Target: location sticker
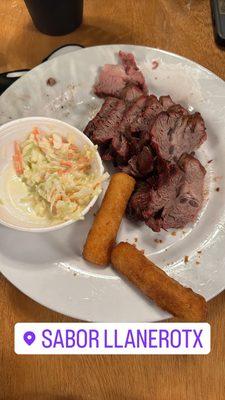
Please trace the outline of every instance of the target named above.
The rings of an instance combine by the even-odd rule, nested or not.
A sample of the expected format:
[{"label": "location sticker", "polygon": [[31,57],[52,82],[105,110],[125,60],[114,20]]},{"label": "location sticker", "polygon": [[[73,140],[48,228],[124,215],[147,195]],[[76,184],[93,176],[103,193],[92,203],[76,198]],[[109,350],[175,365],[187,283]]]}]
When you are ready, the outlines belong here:
[{"label": "location sticker", "polygon": [[35,340],[36,336],[35,336],[34,332],[30,331],[26,331],[23,337],[23,338],[26,343],[26,344],[30,346]]},{"label": "location sticker", "polygon": [[16,354],[81,354],[168,354],[199,354],[209,354],[211,343],[211,331],[209,323],[111,323],[51,323],[16,323],[14,330],[14,349]]}]

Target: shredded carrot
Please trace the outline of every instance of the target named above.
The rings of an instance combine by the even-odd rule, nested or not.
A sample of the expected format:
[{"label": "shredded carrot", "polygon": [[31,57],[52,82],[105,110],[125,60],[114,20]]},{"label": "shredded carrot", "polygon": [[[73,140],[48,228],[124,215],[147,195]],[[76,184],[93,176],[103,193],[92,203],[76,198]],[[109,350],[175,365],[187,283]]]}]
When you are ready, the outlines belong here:
[{"label": "shredded carrot", "polygon": [[15,169],[17,174],[20,175],[23,173],[23,169],[21,164],[20,161],[19,161],[17,156],[13,156],[13,160],[14,166]]},{"label": "shredded carrot", "polygon": [[69,168],[65,170],[66,169],[61,169],[57,171],[58,175],[66,174],[71,172],[73,169],[71,166],[70,168]]},{"label": "shredded carrot", "polygon": [[72,163],[69,161],[67,161],[61,160],[60,165],[68,167],[72,167]]},{"label": "shredded carrot", "polygon": [[72,144],[70,144],[70,149],[76,151],[78,149],[76,145]]},{"label": "shredded carrot", "polygon": [[21,152],[20,147],[17,141],[15,141],[14,146],[15,151],[15,155],[19,155],[17,156],[21,155]]},{"label": "shredded carrot", "polygon": [[72,170],[72,166],[71,168],[67,168],[69,169],[63,171],[63,174],[70,173]]},{"label": "shredded carrot", "polygon": [[34,136],[34,139],[37,143],[38,141],[38,137],[40,133],[38,129],[39,128],[34,128],[32,132]]},{"label": "shredded carrot", "polygon": [[23,160],[21,150],[19,145],[18,142],[15,141],[14,145],[15,151],[15,153],[13,157],[14,166],[17,174],[20,175],[23,173]]},{"label": "shredded carrot", "polygon": [[55,203],[56,202],[60,200],[62,200],[62,195],[58,195],[55,199]]}]

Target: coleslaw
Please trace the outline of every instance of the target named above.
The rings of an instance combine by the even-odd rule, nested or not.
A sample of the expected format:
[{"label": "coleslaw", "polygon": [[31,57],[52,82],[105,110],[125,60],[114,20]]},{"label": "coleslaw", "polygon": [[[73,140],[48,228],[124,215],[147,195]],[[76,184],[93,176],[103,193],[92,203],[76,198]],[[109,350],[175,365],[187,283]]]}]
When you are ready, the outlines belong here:
[{"label": "coleslaw", "polygon": [[56,133],[48,134],[35,127],[26,140],[20,143],[15,142],[15,149],[13,157],[14,168],[17,174],[27,186],[29,193],[28,197],[24,201],[29,200],[37,216],[62,221],[83,219],[82,212],[92,199],[101,192],[101,183],[106,179],[108,174],[99,175],[93,172],[92,167],[92,162],[97,152],[97,148],[93,146],[86,146],[81,151],[74,143],[74,137],[69,137],[65,138]]}]

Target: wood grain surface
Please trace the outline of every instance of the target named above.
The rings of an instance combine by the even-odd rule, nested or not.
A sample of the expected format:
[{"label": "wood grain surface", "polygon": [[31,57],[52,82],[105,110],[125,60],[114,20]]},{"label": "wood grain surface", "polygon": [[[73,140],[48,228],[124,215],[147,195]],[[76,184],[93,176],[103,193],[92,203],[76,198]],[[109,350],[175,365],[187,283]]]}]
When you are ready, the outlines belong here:
[{"label": "wood grain surface", "polygon": [[[133,400],[221,400],[225,398],[225,315],[224,311],[225,291],[209,303],[209,319],[212,329],[212,347],[211,354],[204,356],[19,356],[14,354],[13,345],[13,330],[15,322],[72,321],[41,306],[28,298],[1,277],[0,286],[0,399],[9,400],[82,400],[86,399]],[[0,71],[33,67],[58,46],[69,43],[79,43],[86,46],[110,43],[131,43],[161,48],[186,56],[208,68],[225,80],[225,53],[216,47],[213,37],[209,1],[203,0],[85,0],[84,24],[72,34],[60,37],[52,37],[39,33],[34,27],[26,10],[22,0],[0,0]]]}]

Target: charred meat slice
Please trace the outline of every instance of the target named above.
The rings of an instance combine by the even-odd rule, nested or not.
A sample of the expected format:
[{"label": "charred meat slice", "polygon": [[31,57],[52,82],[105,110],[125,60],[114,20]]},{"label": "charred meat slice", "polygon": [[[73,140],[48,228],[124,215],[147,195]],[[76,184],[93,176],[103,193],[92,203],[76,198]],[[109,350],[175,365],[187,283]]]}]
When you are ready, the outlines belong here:
[{"label": "charred meat slice", "polygon": [[166,112],[160,113],[156,119],[153,125],[150,133],[152,146],[160,157],[168,161],[178,161],[182,154],[187,153],[189,154],[193,151],[200,147],[201,144],[206,140],[207,136],[204,122],[200,114],[196,113],[192,115],[184,115],[182,108],[181,107],[180,112],[174,110]]},{"label": "charred meat slice", "polygon": [[159,102],[160,102],[163,108],[163,111],[167,111],[168,109],[169,108],[175,104],[172,100],[170,96],[168,95],[164,96],[162,96],[159,98]]},{"label": "charred meat slice", "polygon": [[147,90],[144,77],[142,73],[137,66],[135,59],[132,53],[128,53],[121,51],[119,53],[119,57],[125,69],[126,73],[128,77],[128,81],[138,86],[145,92],[147,91]]},{"label": "charred meat slice", "polygon": [[108,145],[105,149],[105,146],[100,146],[100,149],[99,149],[102,160],[107,161],[113,161],[114,157],[112,153],[111,147],[109,146]]},{"label": "charred meat slice", "polygon": [[146,146],[144,146],[140,153],[137,155],[133,155],[129,160],[127,165],[123,166],[120,167],[121,170],[126,173],[134,177],[139,178],[143,178],[147,176],[152,172],[154,163],[154,159],[152,154],[151,149]]},{"label": "charred meat slice", "polygon": [[147,100],[147,96],[142,95],[141,97],[140,97],[130,105],[124,114],[123,118],[119,127],[119,131],[122,133],[126,132],[131,130],[131,126],[141,113],[143,109],[145,106]]},{"label": "charred meat slice", "polygon": [[152,152],[150,148],[146,146],[144,146],[140,153],[137,156],[137,168],[140,173],[142,176],[146,176],[153,170],[153,166],[154,160]]},{"label": "charred meat slice", "polygon": [[122,90],[121,94],[121,98],[127,102],[131,103],[132,102],[136,100],[143,95],[143,91],[137,86],[133,84],[129,85],[128,85]]},{"label": "charred meat slice", "polygon": [[162,226],[164,229],[173,228],[182,228],[191,222],[195,221],[199,212],[202,207],[204,196],[204,177],[206,172],[204,168],[199,161],[195,158],[189,155],[184,155],[179,162],[179,164],[183,171],[185,175],[185,180],[183,184],[180,189],[179,194],[174,202],[167,204],[163,211],[162,216]]},{"label": "charred meat slice", "polygon": [[145,221],[147,225],[151,224],[151,228],[154,225],[160,226],[161,222],[159,221],[156,225],[155,220],[160,220],[160,217],[163,209],[168,202],[172,202],[176,197],[179,189],[184,179],[184,174],[178,166],[174,164],[168,164],[164,171],[164,175],[161,174],[159,179],[155,188],[154,186],[146,182],[139,186],[137,190],[133,194],[130,199],[127,212],[128,216],[135,216],[135,217]]},{"label": "charred meat slice", "polygon": [[114,65],[106,64],[101,70],[98,79],[98,81],[94,87],[95,94],[99,96],[100,97],[111,96],[120,97],[122,91],[125,87],[127,83],[127,75],[123,66],[121,65]]},{"label": "charred meat slice", "polygon": [[116,162],[118,164],[127,162],[129,158],[129,146],[128,142],[126,138],[123,134],[118,133],[113,136],[111,144],[112,151],[114,155],[114,159]]},{"label": "charred meat slice", "polygon": [[151,125],[155,119],[155,118],[159,113],[163,111],[162,105],[154,95],[148,96],[148,97],[144,108],[140,114],[131,126],[131,131],[133,132],[140,131],[144,131],[148,130]]},{"label": "charred meat slice", "polygon": [[165,176],[163,176],[159,182],[157,190],[151,189],[150,196],[151,200],[147,207],[143,212],[143,216],[146,221],[156,213],[166,206],[165,205],[173,201],[176,197],[180,187],[184,179],[184,174],[178,166],[174,164],[169,164],[166,171]]},{"label": "charred meat slice", "polygon": [[101,108],[94,118],[89,122],[84,130],[84,132],[87,136],[91,138],[94,131],[97,127],[100,122],[101,121],[105,121],[107,117],[112,110],[115,106],[118,100],[117,99],[112,97],[108,97],[104,102]]},{"label": "charred meat slice", "polygon": [[[115,65],[107,64],[103,66],[100,72],[97,83],[94,86],[94,93],[100,97],[113,96],[120,98],[124,98],[130,102],[133,96],[137,98],[137,93],[143,92],[142,94],[147,92],[144,76],[137,66],[134,57],[132,53],[126,53],[121,51],[119,53],[119,57],[123,65]],[[129,89],[127,93],[123,91],[128,87],[130,87],[133,86],[133,90]]]},{"label": "charred meat slice", "polygon": [[206,171],[199,161],[191,155],[184,155],[179,161],[179,167],[175,164],[168,164],[167,174],[163,175],[158,183],[158,187],[154,189],[151,185],[147,183],[134,192],[130,200],[127,210],[128,217],[133,218],[137,218],[144,221],[151,229],[158,232],[162,229],[166,230],[171,228],[175,229],[182,228],[188,224],[195,221],[199,212],[202,207],[204,195],[204,178]]},{"label": "charred meat slice", "polygon": [[92,135],[92,141],[96,144],[103,144],[109,141],[114,137],[116,132],[117,132],[119,124],[122,120],[124,113],[126,107],[124,101],[122,100],[117,99],[117,101],[106,118],[101,119],[98,123]]},{"label": "charred meat slice", "polygon": [[142,176],[139,170],[138,171],[137,162],[137,155],[133,155],[128,161],[129,162],[125,165],[119,166],[120,170],[125,173],[136,178],[141,178]]},{"label": "charred meat slice", "polygon": [[144,221],[143,212],[148,206],[149,203],[151,199],[151,187],[145,182],[146,183],[143,182],[139,184],[138,183],[128,203],[127,209],[126,212],[128,218],[134,220],[140,220]]},{"label": "charred meat slice", "polygon": [[188,115],[188,111],[183,107],[179,104],[175,104],[173,105],[166,110],[172,118],[173,117],[177,118],[183,115]]}]

